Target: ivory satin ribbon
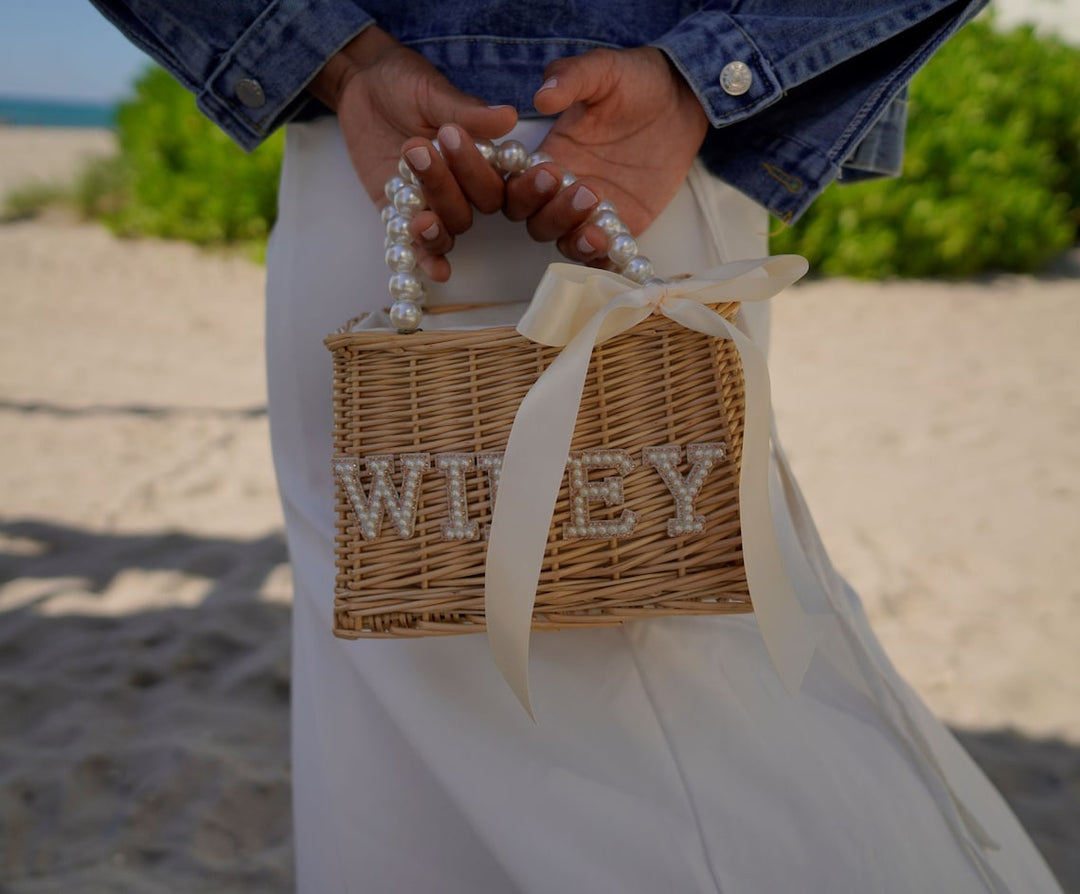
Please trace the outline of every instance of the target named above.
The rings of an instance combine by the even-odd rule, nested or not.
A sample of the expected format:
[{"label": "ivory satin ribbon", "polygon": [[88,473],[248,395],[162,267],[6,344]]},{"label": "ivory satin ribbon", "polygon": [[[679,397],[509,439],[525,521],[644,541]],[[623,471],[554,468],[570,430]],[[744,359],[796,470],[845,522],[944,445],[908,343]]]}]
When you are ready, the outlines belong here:
[{"label": "ivory satin ribbon", "polygon": [[770,474],[771,408],[769,375],[764,355],[742,331],[705,305],[769,299],[805,274],[808,262],[795,255],[726,263],[689,280],[644,287],[613,273],[562,263],[550,264],[518,326],[519,333],[539,344],[564,348],[525,396],[513,423],[504,454],[498,500],[494,509],[486,559],[485,610],[489,642],[497,666],[530,717],[534,719],[528,680],[529,638],[537,585],[593,347],[658,313],[692,330],[733,341],[743,367],[746,399],[739,495],[744,560],[755,616],[773,665],[788,691],[797,694],[814,653],[821,647],[835,665],[870,696],[944,796],[949,822],[995,891],[1002,887],[984,852],[998,846],[953,789],[935,748],[921,731],[908,692],[861,642],[835,581],[803,559],[784,560],[777,529],[801,542],[816,536],[782,452],[776,444],[778,474]]},{"label": "ivory satin ribbon", "polygon": [[613,273],[562,263],[549,265],[517,330],[535,343],[564,348],[527,393],[516,414],[505,451],[486,558],[485,610],[488,635],[495,662],[526,711],[533,717],[528,680],[528,647],[535,596],[550,525],[565,469],[592,348],[657,313],[708,336],[733,339],[742,363],[747,395],[739,495],[744,559],[754,610],[771,659],[788,690],[797,692],[824,628],[825,617],[803,609],[782,559],[770,509],[769,486],[770,401],[768,372],[763,354],[743,332],[705,305],[769,299],[806,273],[807,261],[791,255],[726,263],[689,280],[644,287]]}]

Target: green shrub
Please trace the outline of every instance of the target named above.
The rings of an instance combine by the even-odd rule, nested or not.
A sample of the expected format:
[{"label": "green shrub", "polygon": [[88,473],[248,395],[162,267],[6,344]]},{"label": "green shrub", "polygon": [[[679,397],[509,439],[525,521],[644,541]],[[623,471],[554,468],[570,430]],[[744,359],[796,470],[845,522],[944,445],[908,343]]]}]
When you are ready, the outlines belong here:
[{"label": "green shrub", "polygon": [[68,199],[82,217],[90,219],[107,218],[118,215],[128,200],[128,181],[130,169],[122,155],[92,159],[84,165],[73,185],[69,188]]},{"label": "green shrub", "polygon": [[1037,37],[1029,27],[1002,33],[980,20],[966,27],[943,48],[912,81],[903,179],[830,186],[802,220],[773,238],[773,251],[804,254],[818,273],[863,277],[904,276],[965,276],[988,270],[1035,271],[1076,241],[1080,214],[1080,51],[1054,40]]},{"label": "green shrub", "polygon": [[121,105],[116,116],[121,163],[86,175],[83,206],[102,214],[117,232],[127,235],[142,234],[187,240],[201,244],[265,241],[276,214],[276,194],[284,140],[278,133],[248,156],[197,110],[193,97],[160,68],[151,69],[135,83],[134,96]]}]

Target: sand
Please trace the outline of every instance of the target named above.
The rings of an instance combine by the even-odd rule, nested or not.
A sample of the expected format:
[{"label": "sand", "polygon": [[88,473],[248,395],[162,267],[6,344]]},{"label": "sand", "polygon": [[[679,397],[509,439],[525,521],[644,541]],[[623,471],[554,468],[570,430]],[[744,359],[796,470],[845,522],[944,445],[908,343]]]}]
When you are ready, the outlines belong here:
[{"label": "sand", "polygon": [[15,188],[35,183],[67,183],[74,177],[88,158],[106,156],[115,150],[115,137],[111,131],[99,129],[0,126],[0,198]]},{"label": "sand", "polygon": [[[0,784],[0,890],[14,892],[283,892],[291,889],[288,747],[290,585],[269,452],[261,360],[263,271],[246,260],[172,243],[118,241],[97,226],[51,219],[0,225]],[[1080,887],[1080,547],[1080,279],[1068,271],[1042,278],[1002,277],[979,282],[870,284],[828,280],[798,286],[776,303],[773,370],[778,426],[835,560],[864,596],[872,621],[900,669],[965,743],[1013,805],[1069,891]],[[108,143],[103,134],[48,134],[0,129],[0,185],[64,176],[78,156]],[[50,151],[58,160],[54,175],[40,163]]]}]

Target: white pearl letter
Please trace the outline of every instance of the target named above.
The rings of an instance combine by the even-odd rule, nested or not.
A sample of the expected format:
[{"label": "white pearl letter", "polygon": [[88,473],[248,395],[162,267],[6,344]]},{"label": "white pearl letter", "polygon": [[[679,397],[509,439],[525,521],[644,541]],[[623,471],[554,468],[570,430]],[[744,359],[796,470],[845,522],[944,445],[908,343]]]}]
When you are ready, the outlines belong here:
[{"label": "white pearl letter", "polygon": [[448,512],[449,517],[442,527],[442,538],[447,541],[458,540],[475,541],[479,536],[479,524],[474,521],[469,521],[466,488],[465,471],[474,467],[474,455],[467,453],[438,454],[435,461],[436,468],[445,474]]},{"label": "white pearl letter", "polygon": [[413,534],[418,503],[421,477],[430,469],[429,453],[402,454],[398,460],[402,474],[402,487],[400,496],[392,481],[394,454],[367,455],[364,460],[370,479],[370,496],[366,497],[360,480],[359,459],[349,456],[339,456],[334,459],[334,472],[345,490],[360,525],[362,537],[366,540],[374,540],[380,535],[383,514],[388,515],[401,538],[408,540]]},{"label": "white pearl letter", "polygon": [[706,521],[704,516],[694,514],[694,502],[707,477],[717,463],[725,457],[725,445],[721,443],[702,443],[687,445],[687,458],[693,465],[685,480],[678,469],[682,450],[679,445],[643,448],[643,464],[655,468],[674,498],[676,514],[667,524],[668,537],[675,537],[704,533]]},{"label": "white pearl letter", "polygon": [[[570,522],[564,524],[563,535],[565,539],[618,539],[630,536],[636,524],[637,514],[631,510],[625,509],[616,521],[599,522],[590,520],[589,502],[602,501],[607,507],[621,505],[623,501],[622,477],[630,473],[634,467],[634,462],[624,449],[607,450],[594,450],[571,454],[568,463],[570,514]],[[617,469],[620,475],[606,478],[599,482],[589,482],[587,473],[588,469]]]}]

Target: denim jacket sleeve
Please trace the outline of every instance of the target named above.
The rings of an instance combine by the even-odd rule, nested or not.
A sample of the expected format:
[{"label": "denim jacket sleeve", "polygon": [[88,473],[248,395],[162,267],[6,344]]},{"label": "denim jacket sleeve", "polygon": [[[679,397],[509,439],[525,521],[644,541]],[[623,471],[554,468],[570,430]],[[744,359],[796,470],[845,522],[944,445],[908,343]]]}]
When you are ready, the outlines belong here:
[{"label": "denim jacket sleeve", "polygon": [[651,44],[663,50],[694,90],[712,125],[700,154],[711,171],[749,194],[786,222],[796,220],[830,181],[899,175],[906,118],[906,87],[911,78],[948,37],[985,5],[986,0],[906,0],[833,3],[821,0],[794,0],[785,3],[745,0],[737,4],[708,3]]},{"label": "denim jacket sleeve", "polygon": [[665,52],[693,89],[712,124],[700,153],[710,170],[788,222],[798,218],[832,179],[852,180],[899,173],[905,124],[905,88],[912,75],[949,36],[985,4],[986,0],[631,0],[574,4],[551,0],[484,2],[480,0],[361,0],[265,0],[91,0],[109,19],[193,92],[201,109],[244,148],[252,149],[282,123],[327,111],[303,90],[328,58],[373,21],[425,56],[465,92],[516,106],[522,115],[534,114],[532,96],[547,61],[594,47],[655,46]]},{"label": "denim jacket sleeve", "polygon": [[125,36],[157,61],[194,94],[201,110],[245,149],[253,149],[282,124],[316,103],[303,90],[328,59],[374,20],[370,14],[353,0],[231,0],[227,3],[194,3],[189,0],[90,0]]}]

